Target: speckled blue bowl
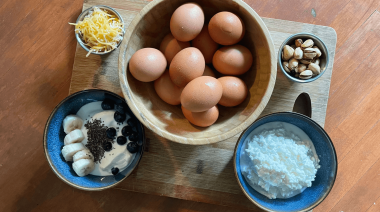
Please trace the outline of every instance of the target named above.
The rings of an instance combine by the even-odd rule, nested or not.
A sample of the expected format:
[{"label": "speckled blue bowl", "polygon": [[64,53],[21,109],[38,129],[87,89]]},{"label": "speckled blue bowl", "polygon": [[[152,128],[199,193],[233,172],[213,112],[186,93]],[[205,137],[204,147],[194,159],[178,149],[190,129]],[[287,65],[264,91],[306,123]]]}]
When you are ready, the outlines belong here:
[{"label": "speckled blue bowl", "polygon": [[[241,134],[236,146],[234,156],[234,164],[235,174],[239,185],[244,193],[248,198],[250,200],[260,208],[266,211],[279,211],[283,212],[298,211],[308,211],[314,208],[324,200],[331,190],[335,181],[337,172],[337,159],[335,149],[331,140],[322,127],[308,117],[301,114],[290,112],[282,112],[268,115],[261,118],[256,121]],[[247,136],[256,128],[266,123],[279,121],[293,124],[301,129],[309,136],[313,143],[320,160],[321,167],[317,172],[315,180],[312,182],[312,186],[304,190],[302,193],[287,199],[270,199],[259,193],[250,186],[241,172],[240,163],[240,152],[243,151],[242,147]]]},{"label": "speckled blue bowl", "polygon": [[[66,162],[60,153],[63,146],[63,142],[65,135],[62,125],[62,122],[65,117],[70,114],[76,114],[79,109],[85,104],[96,101],[102,101],[106,98],[111,99],[118,103],[125,102],[125,99],[111,92],[103,90],[93,89],[91,90],[86,90],[75,93],[69,96],[62,101],[55,107],[47,121],[45,128],[43,144],[45,154],[50,166],[56,175],[66,183],[76,188],[84,190],[103,190],[115,186],[129,176],[138,164],[142,156],[145,143],[145,133],[142,124],[138,122],[137,130],[139,135],[139,140],[141,145],[134,159],[131,163],[125,170],[114,176],[104,176],[106,177],[89,175],[84,177],[80,177],[73,171],[71,162]],[[130,117],[135,117],[128,107],[128,113]]]}]

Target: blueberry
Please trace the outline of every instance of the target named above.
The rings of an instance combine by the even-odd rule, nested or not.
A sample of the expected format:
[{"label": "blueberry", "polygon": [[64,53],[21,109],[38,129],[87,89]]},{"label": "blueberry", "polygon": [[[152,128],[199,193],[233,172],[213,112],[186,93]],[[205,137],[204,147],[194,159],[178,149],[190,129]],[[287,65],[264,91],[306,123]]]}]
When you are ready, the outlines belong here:
[{"label": "blueberry", "polygon": [[104,143],[103,144],[103,149],[108,152],[109,151],[111,151],[112,147],[112,143],[110,142],[106,142]]},{"label": "blueberry", "polygon": [[138,133],[134,131],[132,131],[132,132],[129,136],[129,140],[133,141],[137,141],[138,139]]},{"label": "blueberry", "polygon": [[117,167],[113,167],[111,170],[112,174],[115,175],[119,173],[119,169]]},{"label": "blueberry", "polygon": [[132,127],[130,126],[126,126],[122,128],[122,135],[127,137],[130,136],[133,131]]},{"label": "blueberry", "polygon": [[128,125],[132,127],[136,127],[138,122],[136,118],[129,118],[127,121]]},{"label": "blueberry", "polygon": [[112,127],[110,129],[109,127],[106,131],[106,134],[108,138],[113,139],[114,139],[114,138],[116,135],[116,129]]},{"label": "blueberry", "polygon": [[108,100],[104,100],[101,104],[102,109],[105,110],[110,110],[114,108],[114,103],[112,101]]},{"label": "blueberry", "polygon": [[127,140],[124,136],[121,136],[117,137],[117,143],[120,145],[124,145],[127,141]]},{"label": "blueberry", "polygon": [[127,145],[127,150],[131,153],[135,153],[137,152],[139,147],[137,143],[138,142],[129,142]]},{"label": "blueberry", "polygon": [[116,122],[120,123],[125,121],[126,117],[126,115],[121,113],[117,111],[116,111],[114,115],[114,118]]},{"label": "blueberry", "polygon": [[115,110],[118,112],[122,114],[126,114],[127,106],[124,104],[116,104],[115,106]]}]

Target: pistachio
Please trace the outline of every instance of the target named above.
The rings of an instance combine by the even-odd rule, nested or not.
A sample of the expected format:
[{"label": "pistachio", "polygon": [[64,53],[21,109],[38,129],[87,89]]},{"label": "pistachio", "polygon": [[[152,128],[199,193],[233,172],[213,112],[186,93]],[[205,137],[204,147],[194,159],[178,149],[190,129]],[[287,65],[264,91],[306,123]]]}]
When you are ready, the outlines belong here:
[{"label": "pistachio", "polygon": [[291,70],[295,70],[295,69],[298,65],[298,60],[294,58],[293,58],[289,60],[288,68]]},{"label": "pistachio", "polygon": [[288,60],[292,58],[294,53],[294,49],[288,45],[285,45],[283,49],[283,56],[282,54],[283,60]]},{"label": "pistachio", "polygon": [[302,39],[296,39],[295,42],[295,46],[297,47],[301,47],[301,46],[303,43]]},{"label": "pistachio", "polygon": [[311,70],[307,70],[303,71],[303,72],[299,74],[299,78],[304,79],[310,79],[312,77],[313,73]]},{"label": "pistachio", "polygon": [[320,73],[320,66],[314,63],[310,63],[308,67],[308,70],[311,70],[313,73],[313,75],[319,75]]},{"label": "pistachio", "polygon": [[311,60],[309,59],[302,59],[299,61],[303,64],[307,64],[307,65],[311,63]]},{"label": "pistachio", "polygon": [[303,48],[309,48],[313,46],[314,44],[314,43],[312,39],[309,39],[305,41],[301,46]]},{"label": "pistachio", "polygon": [[303,59],[310,59],[310,60],[314,58],[315,56],[316,58],[317,53],[313,52],[315,53],[304,52],[303,57]]},{"label": "pistachio", "polygon": [[294,58],[297,59],[302,59],[303,57],[303,52],[301,48],[299,47],[295,49],[294,54]]},{"label": "pistachio", "polygon": [[316,57],[320,57],[322,54],[322,53],[318,47],[316,46],[311,47],[316,50],[314,51],[317,53]]},{"label": "pistachio", "polygon": [[314,58],[312,61],[312,63],[314,63],[318,65],[320,64],[320,59],[318,58]]},{"label": "pistachio", "polygon": [[290,69],[288,67],[288,63],[289,62],[285,61],[283,62],[282,63],[283,67],[286,72],[290,73]]},{"label": "pistachio", "polygon": [[298,73],[301,73],[306,70],[306,65],[301,63],[301,64],[298,65]]}]

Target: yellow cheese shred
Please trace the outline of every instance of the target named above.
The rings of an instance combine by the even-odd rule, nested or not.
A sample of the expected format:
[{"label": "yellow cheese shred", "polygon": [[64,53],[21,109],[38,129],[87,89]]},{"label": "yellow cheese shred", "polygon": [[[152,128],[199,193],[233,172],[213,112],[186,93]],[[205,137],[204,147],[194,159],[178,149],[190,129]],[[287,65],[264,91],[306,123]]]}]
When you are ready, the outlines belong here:
[{"label": "yellow cheese shred", "polygon": [[122,40],[123,34],[123,24],[115,15],[111,14],[106,10],[99,9],[98,7],[94,7],[84,19],[84,20],[77,23],[68,23],[75,26],[75,33],[79,33],[81,37],[83,42],[86,46],[90,47],[90,50],[86,56],[87,57],[93,52],[104,52],[106,53],[111,51],[117,47],[118,43]]}]

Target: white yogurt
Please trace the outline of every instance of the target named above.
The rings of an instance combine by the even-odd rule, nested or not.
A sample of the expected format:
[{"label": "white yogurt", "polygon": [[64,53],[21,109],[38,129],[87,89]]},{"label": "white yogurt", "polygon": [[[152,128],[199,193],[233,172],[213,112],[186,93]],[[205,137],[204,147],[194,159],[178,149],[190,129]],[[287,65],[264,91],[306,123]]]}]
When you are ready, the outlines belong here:
[{"label": "white yogurt", "polygon": [[80,108],[76,115],[83,119],[83,125],[81,129],[85,137],[82,142],[85,146],[88,141],[87,129],[84,126],[89,120],[100,119],[102,120],[104,125],[108,127],[112,127],[116,129],[117,134],[112,145],[112,150],[104,153],[104,157],[101,159],[100,163],[95,163],[95,168],[90,174],[98,176],[107,176],[112,175],[111,169],[114,167],[118,168],[120,173],[121,172],[126,169],[135,156],[135,154],[131,154],[126,148],[127,144],[132,141],[128,139],[127,143],[123,145],[119,145],[116,141],[117,137],[122,135],[121,131],[124,126],[128,126],[127,121],[130,117],[129,118],[128,114],[126,120],[122,123],[118,123],[114,120],[114,116],[115,110],[103,110],[101,106],[102,101],[92,102],[85,105]]}]

